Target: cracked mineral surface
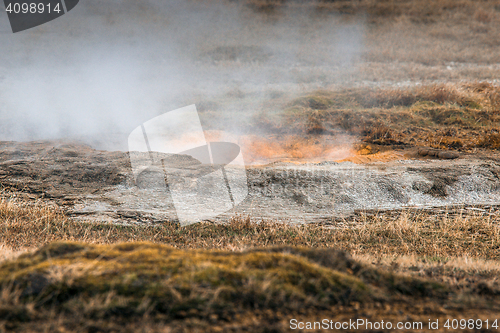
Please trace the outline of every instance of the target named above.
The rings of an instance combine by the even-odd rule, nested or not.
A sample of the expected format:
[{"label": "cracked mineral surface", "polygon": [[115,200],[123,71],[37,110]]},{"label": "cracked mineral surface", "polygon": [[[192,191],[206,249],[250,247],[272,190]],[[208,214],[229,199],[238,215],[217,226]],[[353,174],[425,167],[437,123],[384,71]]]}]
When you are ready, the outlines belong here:
[{"label": "cracked mineral surface", "polygon": [[[276,162],[271,164],[246,167],[248,195],[244,201],[226,213],[218,216],[215,220],[226,221],[235,214],[249,216],[254,219],[271,219],[295,223],[326,222],[339,217],[348,216],[362,210],[390,210],[411,207],[428,209],[435,207],[466,205],[495,205],[500,203],[500,161],[492,152],[485,154],[465,154],[456,159],[437,159],[414,154],[415,158],[386,162],[374,162],[362,164],[330,161],[311,163]],[[163,176],[164,169],[154,167],[144,171],[136,179],[132,174],[128,152],[97,151],[84,144],[54,141],[25,142],[0,142],[0,183],[4,196],[22,196],[33,200],[40,199],[52,202],[62,207],[67,214],[75,219],[107,221],[119,223],[142,223],[175,222],[177,217],[168,186],[155,186],[155,180]],[[189,156],[165,155],[166,158],[174,159],[177,164],[171,164],[171,178],[176,175],[183,180],[183,186],[197,187],[197,173],[206,173],[207,166],[194,162]],[[235,167],[226,166],[226,172],[237,174]]]}]

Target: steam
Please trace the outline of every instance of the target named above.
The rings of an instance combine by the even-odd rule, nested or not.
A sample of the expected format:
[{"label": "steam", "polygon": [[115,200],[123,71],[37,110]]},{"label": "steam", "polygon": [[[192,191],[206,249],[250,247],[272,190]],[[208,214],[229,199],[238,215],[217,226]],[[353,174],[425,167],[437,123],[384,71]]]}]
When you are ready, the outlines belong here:
[{"label": "steam", "polygon": [[[290,95],[321,88],[330,88],[343,84],[345,79],[356,75],[356,63],[363,45],[364,28],[361,22],[342,22],[335,16],[318,16],[312,12],[285,11],[271,15],[257,13],[242,5],[208,1],[178,1],[84,0],[67,15],[37,28],[16,34],[10,32],[5,13],[0,14],[0,139],[21,141],[64,138],[82,140],[98,148],[127,150],[126,139],[131,131],[142,123],[160,114],[187,105],[209,103],[223,115],[220,119],[228,130],[236,131],[271,98],[269,94]],[[202,117],[202,123],[208,124],[217,120]]]}]

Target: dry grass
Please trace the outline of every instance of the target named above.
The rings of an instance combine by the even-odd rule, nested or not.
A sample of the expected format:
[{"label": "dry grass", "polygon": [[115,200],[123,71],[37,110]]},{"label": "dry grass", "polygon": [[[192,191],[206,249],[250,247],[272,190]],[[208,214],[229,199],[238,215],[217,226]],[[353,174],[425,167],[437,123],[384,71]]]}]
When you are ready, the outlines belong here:
[{"label": "dry grass", "polygon": [[[499,229],[500,215],[495,212],[467,213],[443,213],[410,211],[364,215],[327,226],[315,225],[298,226],[268,222],[254,223],[245,217],[236,217],[228,224],[199,223],[182,229],[175,225],[133,226],[73,222],[56,207],[3,199],[0,203],[0,331],[93,332],[179,332],[228,331],[275,332],[288,331],[289,318],[347,320],[356,316],[401,320],[403,314],[410,320],[457,317],[498,318],[500,287],[498,282],[500,246]],[[497,0],[476,1],[468,0],[357,1],[245,0],[252,8],[278,15],[282,7],[314,9],[318,15],[343,13],[346,21],[362,22],[367,31],[356,74],[349,72],[345,77],[374,81],[457,81],[467,78],[495,80],[500,72],[494,65],[500,61],[499,42],[500,7]],[[262,113],[256,126],[274,134],[289,133],[310,136],[336,134],[340,130],[359,137],[371,144],[400,144],[464,150],[477,148],[496,149],[500,148],[500,88],[489,83],[476,82],[456,85],[442,84],[405,89],[356,89],[313,93],[286,104],[282,111]],[[352,259],[332,249],[341,249],[353,255]]]},{"label": "dry grass", "polygon": [[491,149],[499,149],[500,147],[500,134],[496,133],[486,134],[483,138],[481,138],[478,144],[479,147],[483,147]]},{"label": "dry grass", "polygon": [[333,247],[345,250],[354,255],[362,255],[367,254],[379,257],[395,254],[446,258],[466,256],[473,259],[496,260],[500,258],[500,214],[485,215],[472,213],[441,215],[416,211],[403,211],[391,217],[384,213],[379,215],[367,216],[362,215],[342,224],[348,227],[327,228],[320,225],[294,225],[271,222],[253,223],[249,218],[235,217],[228,224],[200,223],[182,228],[175,224],[167,224],[144,226],[125,226],[110,224],[76,222],[67,218],[55,207],[47,206],[41,202],[35,204],[13,200],[1,199],[0,204],[0,243],[10,251],[38,248],[55,241],[77,241],[92,244],[111,244],[131,241],[167,244],[180,249],[220,249],[232,251],[264,246],[281,246],[286,245],[329,248]]},{"label": "dry grass", "polygon": [[110,244],[132,241],[140,242],[144,241],[170,245],[180,249],[219,249],[232,251],[264,246],[281,246],[286,245],[329,248],[333,247],[345,250],[354,255],[372,255],[378,257],[383,257],[395,254],[402,256],[416,255],[422,258],[441,258],[464,257],[486,260],[498,260],[500,256],[500,215],[496,213],[486,214],[469,212],[437,215],[431,212],[413,211],[402,211],[390,215],[383,213],[372,215],[361,215],[332,228],[314,224],[298,225],[270,222],[255,223],[244,217],[235,217],[228,224],[200,223],[182,228],[175,224],[167,224],[144,226],[126,226],[111,224],[75,222],[67,218],[55,207],[46,205],[41,202],[33,203],[2,199],[0,203],[0,243],[5,251],[18,251],[38,248],[55,241],[77,241],[92,244]]},{"label": "dry grass", "polygon": [[[380,84],[400,82],[461,82],[465,80],[496,80],[500,73],[500,54],[499,49],[500,33],[500,6],[496,0],[475,1],[471,0],[334,0],[305,1],[301,0],[240,0],[238,1],[269,15],[273,19],[288,15],[292,18],[301,14],[319,21],[330,14],[334,19],[340,17],[340,21],[350,26],[359,27],[361,32],[360,43],[353,46],[348,64],[344,64],[335,74],[339,76],[338,84],[358,84],[365,81]],[[314,80],[315,73],[308,73],[297,76],[307,81]],[[316,79],[321,81],[321,74],[317,74]]]},{"label": "dry grass", "polygon": [[302,0],[242,0],[257,9],[266,10],[277,9],[284,6],[300,8],[316,6],[319,11],[332,11],[345,14],[367,14],[374,18],[386,18],[407,15],[419,21],[428,20],[451,13],[462,12],[470,14],[473,13],[473,17],[478,20],[484,22],[490,22],[494,16],[491,12],[487,12],[486,9],[491,9],[495,10],[499,9],[497,1],[491,0],[482,1],[480,2],[468,0],[442,0],[438,1],[422,0],[403,1],[399,0],[341,0],[337,1],[325,0],[314,1],[314,2]]},{"label": "dry grass", "polygon": [[15,251],[8,247],[3,244],[1,244],[0,247],[0,262],[7,260],[11,260],[15,259],[20,255],[31,249],[25,248],[27,249]]},{"label": "dry grass", "polygon": [[320,91],[297,99],[291,102],[285,102],[285,106],[275,112],[267,111],[260,114],[256,120],[259,128],[266,128],[269,132],[296,135],[337,135],[341,132],[358,137],[364,142],[385,145],[424,146],[445,149],[472,150],[479,147],[493,149],[498,149],[498,132],[500,128],[500,87],[484,81],[459,85],[451,84],[441,84],[402,89],[351,89],[335,91]]},{"label": "dry grass", "polygon": [[[0,262],[0,282],[3,286],[0,296],[0,327],[17,330],[62,329],[88,332],[94,328],[118,331],[140,324],[156,332],[169,327],[182,333],[189,324],[201,331],[210,331],[212,323],[227,329],[229,321],[238,327],[253,327],[251,331],[286,331],[289,318],[299,315],[312,316],[325,311],[347,316],[358,308],[360,297],[370,299],[363,308],[374,316],[385,316],[397,309],[425,316],[431,307],[439,315],[443,304],[462,315],[467,305],[487,317],[496,310],[496,295],[500,293],[500,287],[496,278],[500,268],[497,260],[500,256],[500,215],[483,211],[479,213],[405,211],[388,214],[362,214],[348,221],[339,221],[330,226],[312,225],[291,225],[268,222],[254,223],[246,218],[237,217],[227,224],[201,223],[182,228],[175,225],[133,226],[75,222],[67,219],[56,207],[4,199],[0,203],[0,243],[14,254]],[[244,318],[267,322],[265,326],[255,326]],[[345,292],[357,286],[366,286],[358,292]],[[336,250],[344,250],[353,255],[353,260]],[[17,251],[32,250],[20,257]],[[312,281],[322,287],[316,291]],[[86,243],[70,243],[66,241],[82,241]]]},{"label": "dry grass", "polygon": [[[496,277],[499,271],[500,242],[499,229],[500,215],[493,213],[476,214],[455,212],[436,214],[412,211],[368,215],[362,214],[348,221],[340,221],[331,226],[305,225],[300,226],[268,222],[254,223],[245,218],[235,218],[228,224],[202,223],[183,228],[174,225],[134,226],[74,222],[66,218],[56,207],[5,199],[0,202],[0,243],[14,254],[0,262],[1,305],[0,310],[0,328],[29,331],[62,329],[87,332],[93,329],[119,331],[139,324],[153,331],[160,331],[167,328],[182,332],[190,325],[200,331],[211,331],[211,325],[227,328],[228,322],[237,327],[252,327],[252,331],[263,332],[267,330],[286,331],[288,319],[298,315],[310,316],[333,311],[339,316],[345,316],[359,308],[361,298],[368,300],[363,310],[375,316],[388,316],[396,309],[423,317],[431,309],[441,316],[442,304],[462,315],[465,305],[488,317],[496,310],[496,295],[500,290]],[[354,260],[340,253],[337,248],[352,253]],[[32,249],[19,257],[17,251]],[[267,325],[256,326],[251,323],[261,321]],[[67,243],[80,240],[86,243]]]}]

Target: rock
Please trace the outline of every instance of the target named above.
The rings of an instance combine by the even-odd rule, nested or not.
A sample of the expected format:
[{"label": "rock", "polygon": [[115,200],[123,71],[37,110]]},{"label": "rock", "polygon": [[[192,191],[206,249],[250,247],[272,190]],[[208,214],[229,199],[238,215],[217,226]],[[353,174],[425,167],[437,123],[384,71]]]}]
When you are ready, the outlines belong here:
[{"label": "rock", "polygon": [[455,159],[459,157],[459,153],[451,151],[440,150],[436,149],[428,148],[422,148],[418,150],[418,155],[423,156],[428,156],[437,158],[442,159]]},{"label": "rock", "polygon": [[419,181],[415,181],[412,185],[412,189],[416,191],[419,191],[425,193],[429,192],[431,189],[433,184],[430,182]]},{"label": "rock", "polygon": [[421,156],[427,156],[429,153],[429,149],[427,148],[422,148],[418,150],[418,154]]},{"label": "rock", "polygon": [[459,154],[455,152],[449,151],[442,151],[438,153],[438,157],[441,159],[455,159],[459,157]]}]

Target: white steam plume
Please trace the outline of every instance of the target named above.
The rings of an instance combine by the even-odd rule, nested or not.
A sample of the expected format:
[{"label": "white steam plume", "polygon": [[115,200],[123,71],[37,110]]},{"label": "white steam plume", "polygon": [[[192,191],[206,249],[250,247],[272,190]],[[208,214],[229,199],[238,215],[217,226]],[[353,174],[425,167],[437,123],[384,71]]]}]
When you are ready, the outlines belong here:
[{"label": "white steam plume", "polygon": [[311,12],[284,11],[271,16],[253,11],[243,5],[218,1],[180,1],[82,0],[78,6],[65,16],[41,26],[15,35],[11,33],[5,13],[0,14],[0,140],[25,140],[71,138],[83,140],[101,148],[126,150],[126,137],[135,127],[155,116],[176,108],[206,100],[216,101],[221,113],[231,112],[237,114],[227,125],[228,129],[238,129],[269,97],[269,92],[292,94],[342,84],[345,77],[355,76],[356,60],[362,50],[364,29],[363,24],[356,22],[345,23],[335,16],[318,16]]}]

